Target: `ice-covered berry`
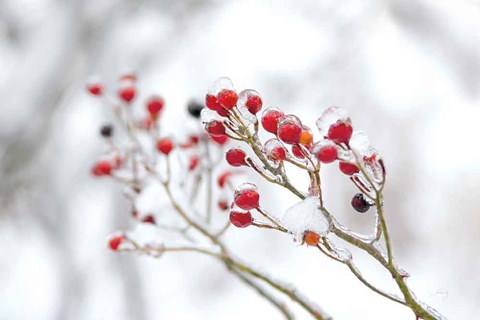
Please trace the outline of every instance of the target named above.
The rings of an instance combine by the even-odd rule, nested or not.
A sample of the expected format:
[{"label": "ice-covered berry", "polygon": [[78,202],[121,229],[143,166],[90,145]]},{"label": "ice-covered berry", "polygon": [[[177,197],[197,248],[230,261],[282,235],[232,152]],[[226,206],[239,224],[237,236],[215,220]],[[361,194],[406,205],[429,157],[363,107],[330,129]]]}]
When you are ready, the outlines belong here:
[{"label": "ice-covered berry", "polygon": [[340,171],[346,175],[352,175],[359,172],[359,168],[354,164],[353,164],[346,162],[340,161],[339,163],[339,167]]},{"label": "ice-covered berry", "polygon": [[107,160],[100,160],[92,169],[92,174],[97,177],[106,176],[110,175],[112,171],[112,164]]},{"label": "ice-covered berry", "polygon": [[299,143],[302,135],[302,126],[300,120],[296,116],[292,115],[286,115],[278,119],[278,129],[277,134],[280,140],[288,144],[294,144]]},{"label": "ice-covered berry", "polygon": [[238,100],[238,96],[236,92],[233,90],[225,89],[220,91],[217,95],[217,101],[220,106],[228,110],[229,110],[236,106]]},{"label": "ice-covered berry", "polygon": [[238,100],[237,104],[239,108],[246,108],[251,114],[255,114],[259,112],[261,110],[263,103],[262,99],[259,93],[254,90],[250,89],[249,89],[241,91],[238,96]]},{"label": "ice-covered berry", "polygon": [[151,96],[151,97],[147,99],[146,104],[147,111],[153,116],[158,116],[158,115],[162,110],[164,106],[164,99],[158,96]]},{"label": "ice-covered berry", "polygon": [[116,234],[112,236],[111,236],[108,242],[108,247],[113,251],[117,251],[124,240],[125,238],[126,237],[122,234]]},{"label": "ice-covered berry", "polygon": [[277,108],[273,107],[270,107],[265,110],[262,115],[261,122],[262,125],[265,130],[271,133],[275,134],[277,133],[278,125],[278,121],[283,115],[284,117],[284,113]]},{"label": "ice-covered berry", "polygon": [[231,166],[238,167],[246,164],[245,159],[246,155],[244,151],[240,148],[232,148],[226,152],[226,160]]},{"label": "ice-covered berry", "polygon": [[323,163],[330,163],[334,161],[338,158],[338,153],[337,146],[332,142],[328,140],[323,140],[319,142],[318,142],[314,145],[312,149],[312,153],[316,156],[319,161]]},{"label": "ice-covered berry", "polygon": [[250,226],[253,222],[253,218],[250,212],[251,211],[246,211],[232,210],[230,213],[229,218],[231,223],[235,226],[240,228],[244,228]]},{"label": "ice-covered berry", "polygon": [[300,146],[297,144],[293,144],[291,148],[292,153],[296,158],[303,159],[305,158],[305,156],[302,151]]},{"label": "ice-covered berry", "polygon": [[155,224],[156,222],[156,220],[154,216],[150,214],[148,215],[146,215],[142,220],[143,223]]},{"label": "ice-covered berry", "polygon": [[331,125],[328,131],[328,138],[333,141],[337,143],[343,143],[348,144],[352,135],[353,129],[350,123],[340,120],[337,121],[337,122]]},{"label": "ice-covered berry", "polygon": [[103,85],[100,83],[95,81],[91,81],[89,82],[88,82],[86,87],[88,92],[93,95],[95,96],[99,96],[103,94]]},{"label": "ice-covered berry", "polygon": [[222,199],[218,201],[218,206],[220,210],[224,211],[228,210],[229,206],[228,201],[227,201],[223,199]]},{"label": "ice-covered berry", "polygon": [[262,150],[265,154],[269,160],[276,161],[282,161],[286,159],[287,151],[280,141],[274,138],[272,138],[265,142],[265,143]]},{"label": "ice-covered berry", "polygon": [[313,142],[313,135],[311,129],[306,126],[303,126],[302,129],[301,136],[299,142],[300,144],[308,146],[309,145]]},{"label": "ice-covered berry", "polygon": [[224,188],[228,180],[234,173],[231,171],[226,171],[224,172],[218,176],[217,181],[218,185],[220,188]]},{"label": "ice-covered berry", "polygon": [[255,209],[259,207],[259,195],[258,190],[256,186],[250,183],[245,183],[236,188],[234,195],[234,201],[236,205],[242,209],[247,210]]},{"label": "ice-covered berry", "polygon": [[205,128],[208,133],[212,136],[220,136],[225,135],[226,131],[226,129],[223,123],[223,122],[216,120],[209,121],[211,122],[206,123]]},{"label": "ice-covered berry", "polygon": [[320,238],[319,234],[318,234],[315,232],[311,231],[307,231],[304,236],[303,241],[309,246],[317,246],[319,242]]},{"label": "ice-covered berry", "polygon": [[120,99],[128,103],[132,101],[135,98],[136,94],[136,89],[134,83],[130,81],[124,81],[118,91],[118,95]]},{"label": "ice-covered berry", "polygon": [[158,141],[156,145],[158,151],[165,155],[169,155],[173,149],[174,148],[174,144],[171,139],[167,138],[163,138]]},{"label": "ice-covered berry", "polygon": [[371,205],[370,204],[364,195],[365,194],[359,193],[358,193],[352,198],[351,203],[352,207],[358,212],[363,213],[369,210],[369,209]]}]

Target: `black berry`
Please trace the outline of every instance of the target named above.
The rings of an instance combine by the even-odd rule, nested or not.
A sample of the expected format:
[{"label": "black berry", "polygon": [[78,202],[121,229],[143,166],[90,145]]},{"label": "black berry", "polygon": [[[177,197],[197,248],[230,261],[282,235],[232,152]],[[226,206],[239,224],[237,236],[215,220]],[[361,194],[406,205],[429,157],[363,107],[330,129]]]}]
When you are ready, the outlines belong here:
[{"label": "black berry", "polygon": [[362,193],[358,193],[352,198],[351,203],[352,207],[358,212],[363,213],[369,210],[370,206],[371,206],[367,199],[366,198]]},{"label": "black berry", "polygon": [[191,116],[196,118],[200,118],[201,111],[204,107],[204,105],[196,101],[190,101],[187,106],[188,111]]},{"label": "black berry", "polygon": [[111,125],[103,125],[100,130],[100,133],[102,137],[107,138],[111,137],[113,134],[113,126]]}]

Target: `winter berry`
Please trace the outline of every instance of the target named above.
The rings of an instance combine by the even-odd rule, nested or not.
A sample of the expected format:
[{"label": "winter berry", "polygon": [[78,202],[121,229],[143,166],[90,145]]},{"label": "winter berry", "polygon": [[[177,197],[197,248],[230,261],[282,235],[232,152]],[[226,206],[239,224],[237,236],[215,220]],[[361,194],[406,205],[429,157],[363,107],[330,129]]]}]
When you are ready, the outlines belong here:
[{"label": "winter berry", "polygon": [[309,127],[303,126],[302,129],[301,136],[299,142],[300,144],[305,145],[310,145],[313,141],[313,135]]},{"label": "winter berry", "polygon": [[172,150],[173,150],[174,146],[174,145],[171,139],[167,138],[165,138],[159,140],[156,145],[158,151],[165,155],[169,155]]},{"label": "winter berry", "polygon": [[276,161],[282,161],[286,159],[287,151],[280,141],[274,138],[269,140],[264,144],[264,145],[262,150],[265,154],[269,160]]},{"label": "winter berry", "polygon": [[101,83],[95,82],[92,82],[88,83],[86,88],[89,93],[95,96],[99,96],[103,94],[103,86]]},{"label": "winter berry", "polygon": [[259,112],[261,110],[263,103],[262,98],[261,98],[259,93],[254,90],[250,89],[246,89],[248,90],[243,90],[238,96],[238,101],[237,103],[238,107],[245,107],[251,114],[255,114]]},{"label": "winter berry", "polygon": [[187,106],[188,113],[193,117],[196,118],[200,118],[200,116],[201,112],[204,107],[204,105],[196,101],[190,101]]},{"label": "winter berry", "polygon": [[206,131],[212,136],[218,136],[225,135],[226,131],[224,124],[220,121],[216,120],[212,120],[206,124]]},{"label": "winter berry", "polygon": [[113,134],[113,126],[109,124],[105,125],[103,125],[100,130],[100,135],[105,138],[110,138]]},{"label": "winter berry", "polygon": [[346,162],[341,161],[340,163],[339,161],[339,167],[340,171],[346,175],[352,175],[359,172],[359,168],[354,164],[353,164]]},{"label": "winter berry", "polygon": [[330,163],[334,161],[338,158],[338,153],[337,146],[332,142],[328,140],[322,140],[314,145],[312,149],[312,153],[317,157],[317,159],[323,163]]},{"label": "winter berry", "polygon": [[226,160],[231,166],[238,167],[244,165],[246,165],[245,159],[246,155],[244,151],[240,148],[233,148],[229,150],[228,150],[226,154]]},{"label": "winter berry", "polygon": [[236,205],[242,209],[247,210],[255,209],[259,207],[259,194],[256,186],[252,184],[248,183],[244,183],[235,190],[234,197],[234,201]]},{"label": "winter berry", "polygon": [[198,166],[200,162],[200,158],[197,156],[191,156],[189,160],[188,169],[188,171],[194,171]]},{"label": "winter berry", "polygon": [[292,153],[296,158],[303,159],[305,158],[305,156],[302,151],[300,146],[297,144],[294,145],[293,144],[291,149]]},{"label": "winter berry", "polygon": [[359,193],[358,193],[352,198],[351,203],[352,207],[358,212],[363,213],[369,210],[369,209],[371,205],[370,204],[364,195],[365,194]]},{"label": "winter berry", "polygon": [[233,90],[225,89],[220,91],[217,95],[217,101],[220,106],[228,110],[229,110],[236,106],[238,100],[238,96],[236,92]]},{"label": "winter berry", "polygon": [[112,165],[109,161],[105,160],[101,160],[103,161],[99,161],[92,169],[92,174],[97,177],[103,176],[107,176],[111,174],[112,169]]},{"label": "winter berry", "polygon": [[317,233],[312,231],[307,231],[309,232],[306,232],[303,239],[305,243],[309,246],[317,246],[319,242],[320,238],[320,237]]},{"label": "winter berry", "polygon": [[164,106],[164,99],[158,96],[152,96],[146,100],[146,107],[148,111],[152,116],[156,116],[160,113]]},{"label": "winter berry", "polygon": [[155,217],[154,216],[150,214],[150,215],[145,216],[142,220],[143,223],[147,223],[154,224],[156,223]]},{"label": "winter berry", "polygon": [[244,228],[250,226],[253,222],[253,218],[250,212],[248,211],[245,212],[233,210],[230,213],[229,218],[231,223],[235,226],[240,228]]},{"label": "winter berry", "polygon": [[136,94],[136,89],[134,85],[130,83],[128,83],[120,88],[118,91],[118,96],[124,101],[128,103],[132,101],[134,98]]},{"label": "winter berry", "polygon": [[337,122],[331,125],[328,131],[328,138],[333,141],[337,143],[343,143],[348,144],[352,135],[353,130],[352,126],[348,123],[341,120],[338,120]]},{"label": "winter berry", "polygon": [[280,119],[283,115],[284,117],[284,113],[278,109],[273,107],[270,107],[263,112],[261,120],[261,123],[264,129],[269,132],[275,134],[277,133],[278,123],[279,117]]},{"label": "winter berry", "polygon": [[108,247],[113,251],[117,251],[119,247],[125,238],[126,237],[122,234],[118,234],[111,237],[108,242]]},{"label": "winter berry", "polygon": [[218,176],[217,181],[218,185],[220,188],[224,188],[228,180],[234,173],[231,171],[226,171],[224,172]]},{"label": "winter berry", "polygon": [[206,107],[211,110],[216,111],[221,107],[217,100],[216,96],[211,94],[207,94],[205,98]]},{"label": "winter berry", "polygon": [[302,135],[302,127],[300,121],[296,116],[292,115],[286,115],[278,119],[278,129],[277,134],[280,140],[288,144],[294,144],[299,143]]},{"label": "winter berry", "polygon": [[225,200],[219,200],[218,202],[218,206],[220,210],[224,211],[228,210],[229,206],[228,202]]},{"label": "winter berry", "polygon": [[212,136],[210,137],[211,139],[212,140],[217,143],[217,144],[222,145],[226,144],[228,141],[228,137],[226,135],[223,135],[219,136]]}]

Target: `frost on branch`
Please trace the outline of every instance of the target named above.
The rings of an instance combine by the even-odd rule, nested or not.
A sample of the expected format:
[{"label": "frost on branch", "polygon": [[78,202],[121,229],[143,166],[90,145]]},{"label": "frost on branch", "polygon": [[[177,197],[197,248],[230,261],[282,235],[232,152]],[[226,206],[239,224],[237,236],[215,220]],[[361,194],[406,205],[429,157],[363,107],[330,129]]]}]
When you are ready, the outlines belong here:
[{"label": "frost on branch", "polygon": [[314,196],[310,196],[287,209],[280,218],[281,223],[293,236],[295,241],[300,243],[303,242],[304,237],[307,232],[312,231],[321,236],[325,236],[329,230],[329,225],[320,209],[320,205],[318,197]]}]

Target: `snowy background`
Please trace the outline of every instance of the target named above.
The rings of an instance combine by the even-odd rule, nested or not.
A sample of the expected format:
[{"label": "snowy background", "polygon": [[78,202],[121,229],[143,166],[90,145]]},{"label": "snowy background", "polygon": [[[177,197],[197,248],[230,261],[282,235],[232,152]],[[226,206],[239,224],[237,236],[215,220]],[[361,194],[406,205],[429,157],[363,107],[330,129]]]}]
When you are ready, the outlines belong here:
[{"label": "snowy background", "polygon": [[[108,181],[94,181],[88,172],[101,147],[97,128],[111,116],[107,109],[84,93],[84,83],[90,74],[98,74],[113,88],[119,72],[135,69],[140,77],[141,94],[160,93],[167,99],[167,117],[186,121],[185,102],[191,98],[202,98],[210,83],[219,76],[229,75],[239,89],[250,87],[261,92],[266,103],[300,115],[310,126],[325,107],[336,104],[349,109],[355,126],[367,132],[371,140],[384,157],[389,175],[386,191],[386,210],[398,263],[413,275],[409,281],[416,294],[451,319],[475,319],[480,313],[480,255],[476,246],[480,239],[480,161],[478,123],[480,116],[480,2],[473,0],[383,0],[224,1],[204,0],[174,1],[137,0],[1,0],[0,13],[0,319],[16,320],[113,319],[279,319],[277,311],[208,258],[190,255],[168,255],[159,260],[133,255],[116,255],[105,249],[105,236],[115,229],[131,227],[120,189]],[[274,276],[292,282],[337,319],[414,319],[410,311],[369,291],[346,268],[308,248],[298,247],[287,237],[253,229],[229,231],[231,248],[245,259]],[[369,216],[355,214],[348,204],[354,187],[334,169],[323,172],[328,206],[345,222],[362,231],[368,231]],[[280,212],[296,201],[278,190],[260,187],[271,200],[267,209]],[[387,276],[360,255],[360,267],[374,282],[393,289]],[[183,128],[169,126],[170,133]],[[299,320],[309,318],[300,312]]]}]

